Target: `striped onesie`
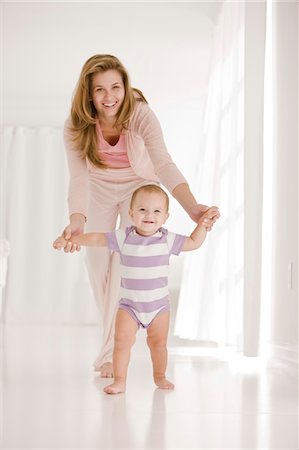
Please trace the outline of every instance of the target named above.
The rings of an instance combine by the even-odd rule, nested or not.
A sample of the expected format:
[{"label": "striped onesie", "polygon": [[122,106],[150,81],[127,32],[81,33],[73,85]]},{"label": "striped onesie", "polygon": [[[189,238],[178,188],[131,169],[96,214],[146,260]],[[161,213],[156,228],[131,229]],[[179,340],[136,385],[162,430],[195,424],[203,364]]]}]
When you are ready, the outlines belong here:
[{"label": "striped onesie", "polygon": [[147,328],[158,314],[169,309],[168,275],[169,271],[169,258],[171,254],[178,255],[181,251],[186,238],[185,236],[169,232],[165,228],[160,228],[154,235],[148,236],[141,236],[136,231],[136,227],[132,226],[125,229],[119,229],[112,232],[106,233],[107,243],[110,249],[120,253],[120,263],[121,283],[119,308],[127,311],[140,326]]}]

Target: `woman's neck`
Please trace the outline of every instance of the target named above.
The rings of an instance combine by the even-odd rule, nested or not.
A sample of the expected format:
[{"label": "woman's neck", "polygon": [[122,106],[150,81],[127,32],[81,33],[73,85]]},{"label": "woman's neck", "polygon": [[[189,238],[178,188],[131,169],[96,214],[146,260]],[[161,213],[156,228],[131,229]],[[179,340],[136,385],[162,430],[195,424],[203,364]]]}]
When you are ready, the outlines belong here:
[{"label": "woman's neck", "polygon": [[115,120],[113,117],[109,118],[102,117],[98,117],[100,125],[102,130],[112,130],[116,131],[117,129],[117,127],[115,125]]}]

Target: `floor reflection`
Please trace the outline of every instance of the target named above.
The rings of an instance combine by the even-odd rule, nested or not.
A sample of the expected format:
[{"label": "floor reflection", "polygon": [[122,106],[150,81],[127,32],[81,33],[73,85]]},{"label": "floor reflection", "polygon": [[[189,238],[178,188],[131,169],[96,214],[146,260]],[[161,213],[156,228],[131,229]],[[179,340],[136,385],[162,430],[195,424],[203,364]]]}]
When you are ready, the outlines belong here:
[{"label": "floor reflection", "polygon": [[111,380],[101,378],[92,372],[92,361],[97,349],[97,331],[93,329],[72,327],[27,327],[9,326],[4,330],[1,375],[2,394],[1,399],[1,448],[6,450],[21,449],[31,449],[124,450],[161,450],[174,448],[178,450],[226,450],[237,449],[298,450],[297,394],[298,380],[296,369],[244,358],[239,355],[214,353],[181,354],[175,350],[170,351],[168,376],[176,385],[175,391],[164,391],[156,388],[153,382],[151,363],[144,341],[132,358],[129,371],[127,392],[116,396],[104,394],[103,389]]}]

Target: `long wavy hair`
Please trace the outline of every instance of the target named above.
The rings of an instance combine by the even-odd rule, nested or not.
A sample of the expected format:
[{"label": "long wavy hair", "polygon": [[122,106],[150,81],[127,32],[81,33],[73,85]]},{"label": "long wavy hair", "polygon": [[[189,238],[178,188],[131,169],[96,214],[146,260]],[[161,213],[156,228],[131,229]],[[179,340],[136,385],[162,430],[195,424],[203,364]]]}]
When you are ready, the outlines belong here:
[{"label": "long wavy hair", "polygon": [[95,55],[89,58],[84,64],[72,98],[71,115],[71,125],[70,130],[77,147],[82,151],[82,158],[88,157],[92,164],[101,168],[105,167],[98,154],[98,146],[96,130],[97,112],[91,100],[90,102],[92,79],[94,74],[107,71],[112,69],[118,71],[122,78],[124,86],[125,93],[123,102],[116,116],[115,127],[120,131],[128,128],[129,121],[137,101],[147,102],[142,92],[138,89],[131,87],[128,72],[117,57],[110,55],[104,54],[102,55]]}]

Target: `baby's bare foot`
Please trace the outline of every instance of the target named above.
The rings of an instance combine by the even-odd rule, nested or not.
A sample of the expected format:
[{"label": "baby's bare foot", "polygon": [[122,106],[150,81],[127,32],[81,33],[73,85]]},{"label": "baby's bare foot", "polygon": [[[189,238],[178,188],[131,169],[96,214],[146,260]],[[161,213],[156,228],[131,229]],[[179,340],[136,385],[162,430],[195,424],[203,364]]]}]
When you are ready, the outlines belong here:
[{"label": "baby's bare foot", "polygon": [[173,383],[172,383],[164,377],[165,378],[155,378],[155,383],[159,388],[164,389],[172,390],[175,387]]},{"label": "baby's bare foot", "polygon": [[99,368],[100,374],[101,377],[106,378],[113,378],[113,368],[112,363],[108,362],[106,362]]},{"label": "baby's bare foot", "polygon": [[126,384],[125,382],[117,381],[119,382],[115,382],[110,385],[109,385],[104,388],[104,392],[108,394],[116,394],[123,393],[125,392]]}]

